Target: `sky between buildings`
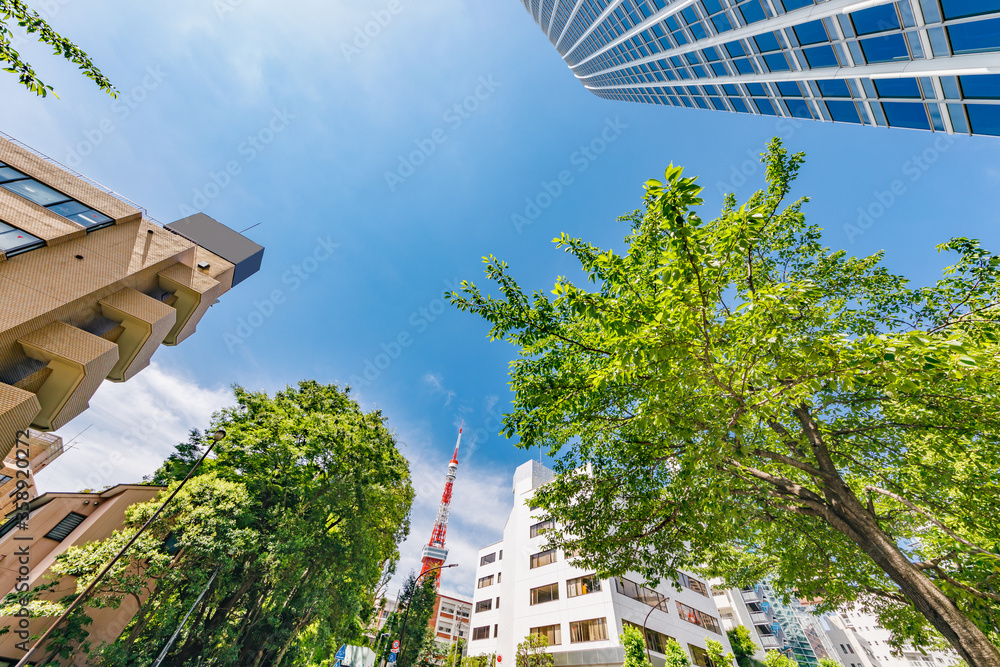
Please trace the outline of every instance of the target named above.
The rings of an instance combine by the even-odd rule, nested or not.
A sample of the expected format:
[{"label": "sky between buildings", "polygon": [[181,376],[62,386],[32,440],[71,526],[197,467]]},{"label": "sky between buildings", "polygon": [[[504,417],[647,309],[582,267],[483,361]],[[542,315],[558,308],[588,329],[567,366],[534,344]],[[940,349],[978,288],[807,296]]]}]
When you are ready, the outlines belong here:
[{"label": "sky between buildings", "polygon": [[123,93],[117,101],[102,94],[75,69],[25,40],[18,48],[60,96],[37,100],[9,75],[0,75],[0,129],[139,203],[164,223],[201,210],[240,231],[266,247],[262,271],[222,298],[183,345],[158,351],[155,365],[125,385],[104,384],[88,411],[61,432],[67,439],[92,424],[67,454],[39,476],[43,490],[68,490],[133,481],[152,471],[192,426],[205,427],[212,411],[228,403],[231,383],[273,391],[305,377],[351,385],[364,407],[384,410],[411,460],[418,499],[399,571],[414,569],[429,534],[459,422],[467,424],[448,545],[460,567],[445,573],[444,587],[471,594],[477,548],[499,539],[509,506],[512,469],[532,455],[498,436],[496,416],[510,403],[506,371],[513,349],[487,340],[485,323],[447,307],[441,296],[464,279],[481,280],[481,257],[490,253],[507,260],[526,289],[549,288],[558,274],[574,275],[574,266],[550,243],[561,231],[619,249],[626,229],[614,218],[640,205],[643,181],[660,176],[671,161],[702,177],[707,216],[718,210],[725,191],[745,200],[764,180],[757,156],[773,135],[809,156],[794,194],[811,196],[805,214],[824,229],[827,244],[861,255],[885,249],[889,267],[919,283],[932,281],[947,262],[933,247],[951,236],[974,236],[999,249],[1000,138],[964,137],[601,101],[579,84],[518,0],[340,1],[179,0],[151,4],[110,0],[32,0],[30,4],[86,50]]}]

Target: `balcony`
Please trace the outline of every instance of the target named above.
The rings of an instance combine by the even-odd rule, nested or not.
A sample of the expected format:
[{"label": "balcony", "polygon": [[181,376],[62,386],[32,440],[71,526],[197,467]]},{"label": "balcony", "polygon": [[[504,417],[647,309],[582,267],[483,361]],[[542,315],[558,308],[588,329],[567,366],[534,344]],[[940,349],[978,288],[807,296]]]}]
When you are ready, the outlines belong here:
[{"label": "balcony", "polygon": [[772,635],[764,635],[760,636],[762,646],[766,650],[775,649],[779,649],[781,646],[777,639]]},{"label": "balcony", "polygon": [[758,625],[770,625],[771,621],[765,613],[759,612],[751,612],[750,617],[753,624]]},{"label": "balcony", "polygon": [[760,602],[760,599],[756,591],[750,590],[752,591],[741,591],[742,598],[744,602],[751,603],[756,602]]}]

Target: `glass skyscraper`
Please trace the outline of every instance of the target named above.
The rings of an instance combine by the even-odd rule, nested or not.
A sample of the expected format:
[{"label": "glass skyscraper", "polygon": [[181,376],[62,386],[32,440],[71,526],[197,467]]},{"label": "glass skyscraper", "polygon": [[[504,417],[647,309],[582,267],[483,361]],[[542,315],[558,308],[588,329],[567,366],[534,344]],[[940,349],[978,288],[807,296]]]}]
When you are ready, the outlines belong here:
[{"label": "glass skyscraper", "polygon": [[683,0],[521,0],[584,86],[602,98],[724,111],[980,135],[1000,135],[1000,0]]}]

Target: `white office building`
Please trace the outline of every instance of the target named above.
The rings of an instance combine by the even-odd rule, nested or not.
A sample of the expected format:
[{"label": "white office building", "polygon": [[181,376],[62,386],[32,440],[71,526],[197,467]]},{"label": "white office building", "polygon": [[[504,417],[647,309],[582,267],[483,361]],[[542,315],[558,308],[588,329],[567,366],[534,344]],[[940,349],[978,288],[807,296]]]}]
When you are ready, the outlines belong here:
[{"label": "white office building", "polygon": [[842,642],[834,638],[838,658],[847,666],[856,665],[860,667],[949,667],[960,663],[959,655],[954,650],[943,650],[923,652],[910,645],[905,645],[901,654],[893,654],[889,642],[891,638],[891,632],[880,625],[876,616],[859,609],[852,609],[830,616],[832,623],[847,640]]},{"label": "white office building", "polygon": [[707,667],[706,639],[713,638],[731,650],[719,620],[719,614],[707,584],[683,573],[678,591],[673,582],[662,581],[654,590],[643,586],[639,576],[610,579],[597,579],[594,572],[571,565],[562,551],[546,549],[544,531],[554,527],[529,509],[526,503],[536,489],[553,479],[553,472],[535,460],[521,465],[515,472],[513,490],[515,501],[501,540],[480,550],[476,575],[469,655],[496,654],[497,667],[515,664],[515,648],[529,633],[547,636],[556,666],[587,665],[591,667],[622,665],[625,656],[619,639],[625,625],[645,626],[647,642],[654,667],[665,664],[661,649],[667,640],[674,637],[691,656],[693,664]]}]

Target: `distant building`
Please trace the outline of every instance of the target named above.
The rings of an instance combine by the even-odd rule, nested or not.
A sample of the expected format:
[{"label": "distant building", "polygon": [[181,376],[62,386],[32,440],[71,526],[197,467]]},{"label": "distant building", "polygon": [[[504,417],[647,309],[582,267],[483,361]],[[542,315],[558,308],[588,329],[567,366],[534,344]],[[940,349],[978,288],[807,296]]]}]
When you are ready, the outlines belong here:
[{"label": "distant building", "polygon": [[696,109],[928,130],[955,134],[1000,135],[1000,5],[996,1],[934,0],[704,0],[669,2],[665,0],[522,0],[523,4],[585,88],[601,98]]},{"label": "distant building", "polygon": [[890,646],[891,632],[880,625],[876,616],[858,609],[852,609],[832,615],[831,622],[845,641],[834,640],[839,660],[848,667],[853,664],[857,667],[951,667],[961,662],[957,652],[949,649],[924,652],[908,644],[904,645],[901,655],[894,655]]},{"label": "distant building", "polygon": [[563,552],[545,549],[545,531],[555,527],[525,505],[535,490],[553,479],[553,472],[535,460],[516,469],[513,488],[515,502],[504,530],[503,539],[480,550],[471,622],[470,655],[498,654],[497,663],[514,665],[516,647],[529,633],[546,636],[557,667],[619,665],[625,660],[620,638],[624,626],[631,625],[641,629],[645,620],[646,636],[654,667],[664,665],[662,647],[669,638],[675,638],[699,667],[707,667],[706,638],[711,638],[730,648],[719,619],[719,614],[707,584],[687,574],[680,575],[681,591],[665,580],[652,589],[644,586],[639,575],[610,579],[600,579],[591,571],[572,566]]},{"label": "distant building", "polygon": [[782,651],[787,648],[783,631],[777,623],[770,608],[765,609],[761,595],[756,589],[726,589],[714,584],[712,590],[724,628],[727,632],[739,625],[743,625],[750,631],[750,635],[757,646],[757,657],[762,660],[765,652],[772,650]]},{"label": "distant building", "polygon": [[148,365],[159,345],[176,345],[194,333],[197,324],[219,297],[259,269],[264,248],[201,213],[164,226],[150,219],[139,206],[0,133],[0,456],[6,456],[14,446],[18,431],[28,428],[53,432],[84,411],[102,381],[125,382]]},{"label": "distant building", "polygon": [[472,599],[462,595],[454,593],[439,592],[431,620],[431,624],[435,633],[435,638],[438,642],[449,646],[459,639],[468,641],[469,635],[469,626],[472,609]]},{"label": "distant building", "polygon": [[[119,485],[99,493],[47,493],[29,502],[29,516],[23,523],[13,516],[0,526],[0,597],[15,591],[15,586],[20,580],[31,588],[45,583],[56,558],[70,547],[104,539],[123,526],[126,507],[155,499],[163,487],[139,485]],[[118,608],[86,609],[93,622],[87,629],[93,647],[116,639],[138,610],[134,597],[126,596]],[[15,646],[25,640],[17,635],[18,618],[0,616],[0,626],[13,625],[10,632],[0,637],[0,665],[13,665],[26,654]],[[57,588],[42,596],[43,600],[58,600],[76,591],[76,577],[64,577]],[[54,621],[56,617],[38,617],[30,620],[27,630],[33,637],[42,634]],[[61,665],[87,665],[87,656],[79,656],[69,661],[61,661]],[[24,568],[28,569],[28,575],[22,574]]]},{"label": "distant building", "polygon": [[[37,495],[34,476],[63,453],[63,442],[60,436],[29,429],[22,437],[24,446],[12,449],[3,460],[0,470],[0,521],[16,509],[19,502],[34,499]],[[18,498],[19,492],[27,495]],[[23,459],[19,463],[18,456]]]}]

